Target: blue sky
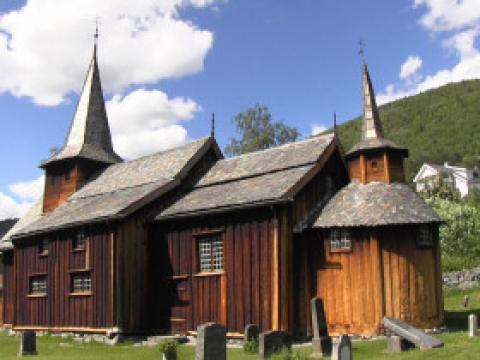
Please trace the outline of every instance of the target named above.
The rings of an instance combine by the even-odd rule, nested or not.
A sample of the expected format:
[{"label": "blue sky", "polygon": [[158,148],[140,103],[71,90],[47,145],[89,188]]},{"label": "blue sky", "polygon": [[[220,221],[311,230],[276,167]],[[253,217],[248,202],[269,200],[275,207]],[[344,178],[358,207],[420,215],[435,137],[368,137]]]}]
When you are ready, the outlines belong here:
[{"label": "blue sky", "polygon": [[68,129],[91,54],[96,15],[100,18],[99,61],[115,147],[123,157],[132,158],[171,147],[208,134],[211,112],[215,110],[217,121],[217,138],[222,148],[235,133],[233,118],[240,111],[258,102],[267,105],[276,119],[298,127],[303,137],[311,135],[312,130],[332,126],[332,113],[336,110],[340,123],[361,114],[361,70],[357,44],[361,37],[366,44],[366,56],[379,101],[383,103],[451,82],[480,76],[480,55],[477,49],[480,24],[480,6],[477,0],[400,0],[396,1],[296,0],[129,0],[1,0],[0,5],[0,152],[0,218],[21,215],[41,192],[42,172],[37,166],[41,160],[47,158],[51,147],[61,146]]}]

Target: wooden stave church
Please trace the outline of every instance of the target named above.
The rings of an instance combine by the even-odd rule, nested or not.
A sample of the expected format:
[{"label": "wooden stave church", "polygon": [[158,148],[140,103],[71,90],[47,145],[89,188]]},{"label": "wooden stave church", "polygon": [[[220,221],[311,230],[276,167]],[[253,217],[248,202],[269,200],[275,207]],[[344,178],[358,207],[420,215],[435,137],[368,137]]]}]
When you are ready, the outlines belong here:
[{"label": "wooden stave church", "polygon": [[[345,155],[336,135],[322,135],[298,142],[225,160],[213,137],[204,138],[182,147],[124,163],[113,150],[101,87],[95,49],[85,83],[64,147],[41,166],[46,172],[45,195],[4,238],[0,246],[5,267],[4,305],[3,319],[6,326],[18,330],[37,330],[106,333],[181,333],[194,331],[199,324],[210,320],[224,324],[231,335],[240,334],[248,323],[257,323],[263,329],[282,329],[297,335],[310,335],[309,299],[314,295],[324,298],[329,329],[334,333],[344,332],[368,335],[380,333],[382,315],[398,317],[419,326],[431,328],[443,323],[443,314],[438,226],[440,220],[426,204],[404,184],[403,159],[409,152],[384,139],[367,66],[363,66],[364,124],[361,143]],[[354,217],[342,200],[362,191],[366,194]],[[372,190],[381,211],[376,218],[364,219],[361,206],[370,206]],[[350,248],[331,251],[332,235],[348,234]],[[426,223],[430,232],[430,246],[415,246],[417,233]],[[345,209],[350,216],[334,216]],[[429,283],[428,293],[418,287]],[[425,315],[429,305],[435,310]]]}]

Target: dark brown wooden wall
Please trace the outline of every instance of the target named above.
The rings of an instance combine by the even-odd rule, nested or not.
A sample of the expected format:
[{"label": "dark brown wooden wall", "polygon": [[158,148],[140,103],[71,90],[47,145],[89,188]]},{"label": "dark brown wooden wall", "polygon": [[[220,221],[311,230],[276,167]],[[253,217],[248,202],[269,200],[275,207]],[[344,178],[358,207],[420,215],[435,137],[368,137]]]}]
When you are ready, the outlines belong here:
[{"label": "dark brown wooden wall", "polygon": [[3,252],[4,273],[3,286],[3,320],[4,324],[9,325],[13,325],[14,309],[14,285],[15,283],[14,278],[13,255],[13,251]]},{"label": "dark brown wooden wall", "polygon": [[[152,283],[152,309],[157,313],[155,327],[168,331],[179,332],[196,329],[198,325],[206,321],[217,321],[226,325],[229,332],[243,332],[245,325],[255,323],[265,330],[272,328],[272,280],[273,274],[272,251],[275,232],[278,226],[270,209],[260,209],[242,213],[233,213],[204,218],[199,221],[193,220],[167,224],[163,223],[156,225],[152,240]],[[215,229],[220,230],[224,243],[224,273],[205,276],[199,273],[196,234]]]},{"label": "dark brown wooden wall", "polygon": [[[60,330],[84,330],[99,331],[113,327],[112,275],[111,271],[112,263],[112,237],[108,231],[99,230],[90,234],[85,251],[72,251],[72,236],[65,234],[50,239],[48,255],[40,255],[38,244],[20,245],[15,251],[14,265],[16,277],[15,282],[15,312],[14,327],[18,329],[26,328]],[[71,273],[76,270],[87,270],[90,269],[92,274],[92,295],[71,294]],[[36,274],[40,275],[47,274],[47,296],[29,296],[29,277]]]}]

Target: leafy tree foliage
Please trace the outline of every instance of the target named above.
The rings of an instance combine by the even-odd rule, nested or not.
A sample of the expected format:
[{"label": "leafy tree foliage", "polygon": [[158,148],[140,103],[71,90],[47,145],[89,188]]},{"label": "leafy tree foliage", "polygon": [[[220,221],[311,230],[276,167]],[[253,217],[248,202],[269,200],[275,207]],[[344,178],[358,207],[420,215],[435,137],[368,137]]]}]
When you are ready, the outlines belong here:
[{"label": "leafy tree foliage", "polygon": [[440,228],[440,238],[442,250],[442,261],[444,271],[459,270],[463,268],[470,268],[480,265],[480,208],[467,201],[460,199],[459,194],[446,184],[441,183],[438,187],[431,189],[425,193],[426,200],[445,222]]},{"label": "leafy tree foliage", "polygon": [[290,127],[280,121],[272,121],[272,116],[267,107],[257,103],[254,107],[248,108],[236,115],[235,119],[236,131],[241,135],[240,139],[231,138],[229,143],[225,149],[226,156],[234,156],[258,150],[261,150],[298,140],[299,132],[295,127]]},{"label": "leafy tree foliage", "polygon": [[[405,162],[408,180],[411,180],[423,163],[427,162],[441,164],[446,161],[452,164],[472,167],[480,164],[480,80],[472,80],[451,84],[410,97],[398,100],[380,107],[379,111],[386,137],[391,140],[409,149],[410,155]],[[360,140],[361,118],[357,118],[338,126],[338,132],[342,143],[347,151]]]}]

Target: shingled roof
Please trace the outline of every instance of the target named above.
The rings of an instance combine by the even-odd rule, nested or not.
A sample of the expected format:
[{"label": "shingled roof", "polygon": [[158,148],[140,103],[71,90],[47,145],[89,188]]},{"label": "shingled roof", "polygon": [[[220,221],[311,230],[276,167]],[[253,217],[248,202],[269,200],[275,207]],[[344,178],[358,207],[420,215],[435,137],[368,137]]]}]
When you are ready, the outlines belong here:
[{"label": "shingled roof", "polygon": [[177,217],[197,215],[201,213],[205,213],[290,201],[293,195],[292,191],[296,184],[315,166],[326,151],[335,141],[334,135],[328,134],[274,148],[255,152],[219,161],[208,171],[190,192],[170,206],[163,210],[156,216],[156,220],[164,220]]},{"label": "shingled roof", "polygon": [[88,223],[123,218],[149,201],[154,199],[179,184],[181,180],[203,154],[212,147],[221,155],[215,142],[211,137],[198,140],[187,145],[141,158],[133,161],[112,165],[102,172],[93,180],[69,198],[69,200],[51,212],[45,214],[12,234],[13,238],[26,236]]},{"label": "shingled roof", "polygon": [[340,227],[353,227],[429,223],[438,223],[442,221],[438,216],[424,200],[404,183],[395,183],[371,182],[367,184],[361,184],[358,180],[353,180],[335,195],[322,210],[315,221],[313,227],[319,228]]}]

